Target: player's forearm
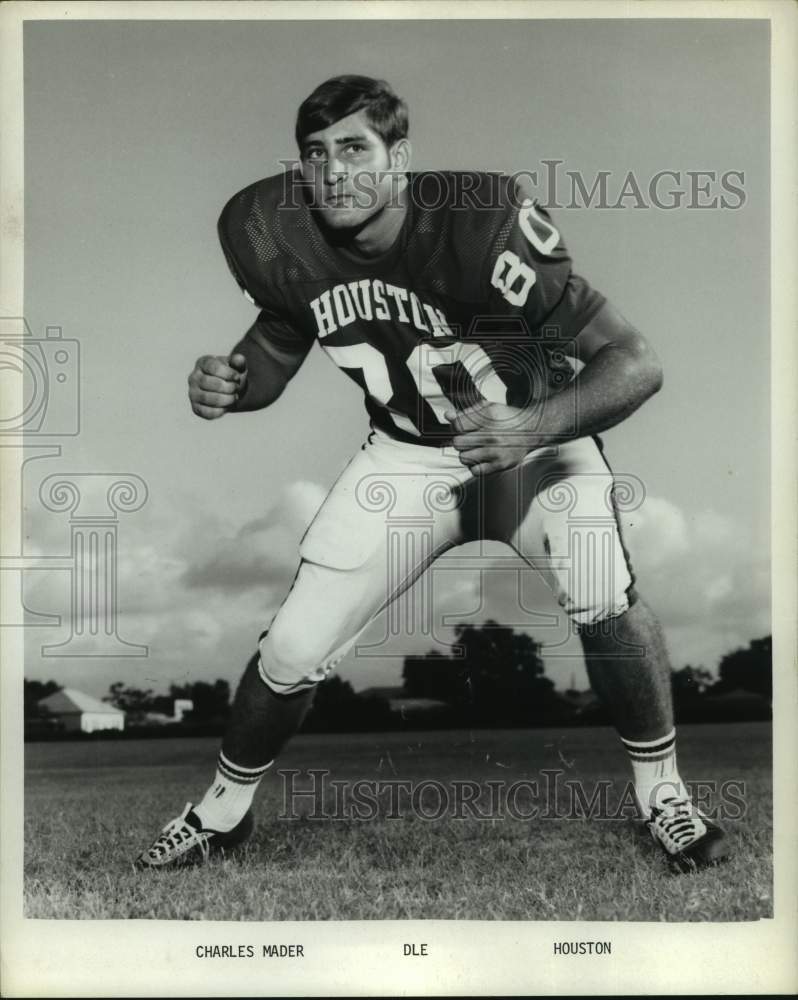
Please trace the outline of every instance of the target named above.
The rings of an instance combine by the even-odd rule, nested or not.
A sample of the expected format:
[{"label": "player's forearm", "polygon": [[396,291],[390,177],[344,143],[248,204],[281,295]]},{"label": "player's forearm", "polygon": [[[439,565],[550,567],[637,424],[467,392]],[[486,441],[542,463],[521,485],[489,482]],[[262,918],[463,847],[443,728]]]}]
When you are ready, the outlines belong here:
[{"label": "player's forearm", "polygon": [[233,353],[241,353],[247,360],[247,376],[245,386],[230,412],[246,412],[262,409],[272,404],[281,394],[294,372],[289,370],[277,360],[266,354],[262,347],[246,335],[236,346]]},{"label": "player's forearm", "polygon": [[655,355],[642,339],[638,345],[618,345],[610,343],[599,349],[576,377],[564,390],[548,398],[543,405],[543,413],[536,416],[539,430],[534,447],[571,438],[585,437],[600,433],[622,422],[658,391],[662,384],[662,369]]}]

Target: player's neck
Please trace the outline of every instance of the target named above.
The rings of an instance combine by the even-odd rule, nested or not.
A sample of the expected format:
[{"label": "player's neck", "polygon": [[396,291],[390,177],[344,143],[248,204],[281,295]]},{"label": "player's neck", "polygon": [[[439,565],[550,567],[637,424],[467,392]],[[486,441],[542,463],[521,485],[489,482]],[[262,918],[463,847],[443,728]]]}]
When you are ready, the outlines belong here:
[{"label": "player's neck", "polygon": [[400,234],[407,216],[409,199],[406,187],[380,211],[373,216],[360,228],[346,237],[341,243],[348,251],[365,258],[379,257],[388,252],[394,245]]},{"label": "player's neck", "polygon": [[407,215],[407,204],[406,191],[402,191],[396,201],[385,206],[354,238],[352,248],[357,252],[365,256],[378,256],[385,253],[391,249],[399,235]]}]

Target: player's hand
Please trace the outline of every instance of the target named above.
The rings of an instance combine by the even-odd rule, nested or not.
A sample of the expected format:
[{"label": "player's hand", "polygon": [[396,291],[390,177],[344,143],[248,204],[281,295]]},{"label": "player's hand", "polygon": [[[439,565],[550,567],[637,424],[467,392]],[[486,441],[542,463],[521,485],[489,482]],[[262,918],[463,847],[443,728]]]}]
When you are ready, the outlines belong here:
[{"label": "player's hand", "polygon": [[451,424],[454,434],[452,443],[459,453],[460,461],[477,476],[511,469],[521,463],[531,449],[542,445],[541,434],[533,430],[537,422],[529,411],[497,403],[484,401],[459,412],[452,410],[446,412],[445,417]]},{"label": "player's hand", "polygon": [[234,354],[230,356],[203,356],[198,359],[193,370],[188,378],[188,392],[193,412],[204,419],[211,420],[221,417],[232,408],[245,390],[247,378],[247,367],[246,358],[241,354]]}]

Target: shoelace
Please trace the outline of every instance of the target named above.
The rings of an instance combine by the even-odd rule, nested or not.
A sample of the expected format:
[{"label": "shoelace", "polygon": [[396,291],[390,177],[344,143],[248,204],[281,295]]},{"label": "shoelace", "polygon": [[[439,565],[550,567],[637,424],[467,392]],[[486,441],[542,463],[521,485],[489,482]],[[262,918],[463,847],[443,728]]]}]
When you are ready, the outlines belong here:
[{"label": "shoelace", "polygon": [[196,830],[185,820],[185,816],[181,816],[168,823],[150,849],[150,854],[160,858],[168,853],[175,852],[181,853],[193,846],[198,845],[206,861],[210,852],[208,835]]},{"label": "shoelace", "polygon": [[688,799],[671,799],[664,800],[662,809],[653,811],[652,824],[657,829],[661,839],[672,852],[682,849],[701,837],[707,830],[701,818]]}]

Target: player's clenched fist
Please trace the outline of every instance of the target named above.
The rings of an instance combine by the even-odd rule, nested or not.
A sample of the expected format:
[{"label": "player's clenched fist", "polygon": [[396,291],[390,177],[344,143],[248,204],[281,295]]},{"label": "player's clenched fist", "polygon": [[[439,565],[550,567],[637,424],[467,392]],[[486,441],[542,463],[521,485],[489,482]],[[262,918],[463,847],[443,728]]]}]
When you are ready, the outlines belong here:
[{"label": "player's clenched fist", "polygon": [[536,436],[531,430],[533,412],[502,404],[483,401],[458,412],[451,409],[445,413],[445,418],[450,422],[453,432],[452,445],[459,453],[461,463],[471,469],[475,476],[480,476],[509,469],[521,463],[531,448],[541,444],[540,435]]},{"label": "player's clenched fist", "polygon": [[188,392],[193,412],[204,419],[212,420],[222,416],[232,408],[244,391],[247,378],[247,367],[246,358],[241,353],[228,356],[203,356],[198,359],[193,370],[188,378]]}]

